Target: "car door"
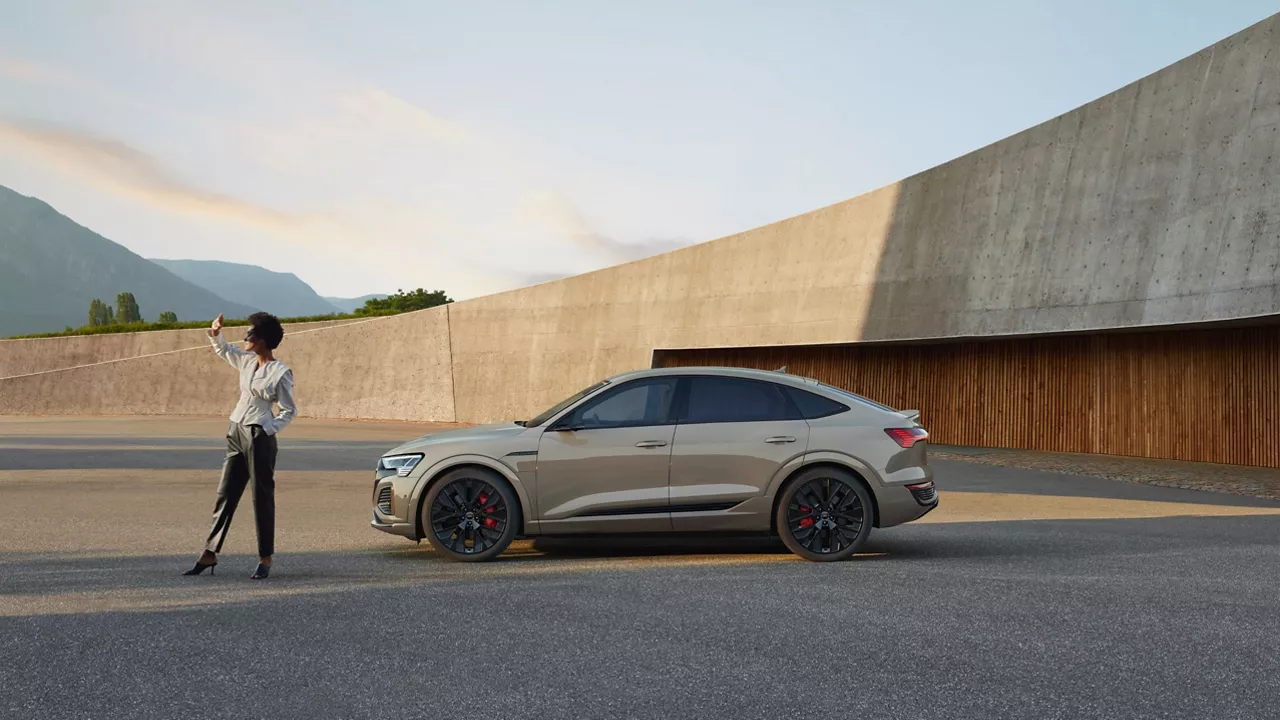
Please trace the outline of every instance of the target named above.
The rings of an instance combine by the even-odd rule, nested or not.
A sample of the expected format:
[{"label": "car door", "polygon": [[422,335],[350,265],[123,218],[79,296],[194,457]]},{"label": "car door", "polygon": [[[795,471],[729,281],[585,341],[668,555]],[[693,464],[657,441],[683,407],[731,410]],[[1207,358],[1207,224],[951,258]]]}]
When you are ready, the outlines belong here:
[{"label": "car door", "polygon": [[550,533],[671,531],[668,485],[677,379],[660,377],[631,380],[590,399],[552,424],[541,436],[537,456],[537,493],[542,532]]},{"label": "car door", "polygon": [[716,514],[765,492],[773,478],[787,465],[800,460],[808,448],[809,427],[781,386],[766,381],[730,376],[695,376],[687,377],[671,455],[670,491],[673,528],[678,531],[713,529],[746,529],[760,518],[725,518]]}]

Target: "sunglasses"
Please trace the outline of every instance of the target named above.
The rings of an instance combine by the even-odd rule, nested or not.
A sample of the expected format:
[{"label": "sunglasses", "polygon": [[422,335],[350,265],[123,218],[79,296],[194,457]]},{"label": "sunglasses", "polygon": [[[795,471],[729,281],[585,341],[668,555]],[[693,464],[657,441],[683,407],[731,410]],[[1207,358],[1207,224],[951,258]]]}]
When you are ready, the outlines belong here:
[{"label": "sunglasses", "polygon": [[252,330],[247,331],[244,337],[244,341],[247,342],[254,340],[256,336]]}]

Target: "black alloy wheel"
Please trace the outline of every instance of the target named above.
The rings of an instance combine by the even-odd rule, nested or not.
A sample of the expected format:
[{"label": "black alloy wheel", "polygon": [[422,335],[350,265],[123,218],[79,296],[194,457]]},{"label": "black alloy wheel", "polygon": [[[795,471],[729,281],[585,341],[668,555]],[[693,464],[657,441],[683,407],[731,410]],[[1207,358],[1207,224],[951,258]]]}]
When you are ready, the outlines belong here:
[{"label": "black alloy wheel", "polygon": [[520,507],[514,492],[504,480],[489,470],[464,468],[448,473],[434,484],[425,499],[422,523],[425,534],[435,550],[447,559],[465,561],[485,561],[500,555],[515,537],[520,525]]},{"label": "black alloy wheel", "polygon": [[826,467],[803,472],[787,486],[779,503],[775,519],[780,537],[790,550],[803,558],[816,561],[833,561],[844,560],[856,553],[868,536],[873,523],[871,499],[863,484],[846,472]]}]

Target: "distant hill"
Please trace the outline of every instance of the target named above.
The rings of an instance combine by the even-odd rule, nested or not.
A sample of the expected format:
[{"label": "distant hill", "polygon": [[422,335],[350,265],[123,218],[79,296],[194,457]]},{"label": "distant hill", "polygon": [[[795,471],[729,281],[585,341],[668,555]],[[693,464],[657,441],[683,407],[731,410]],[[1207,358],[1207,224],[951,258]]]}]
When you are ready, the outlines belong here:
[{"label": "distant hill", "polygon": [[197,260],[172,260],[152,259],[151,261],[186,280],[210,291],[282,317],[298,317],[337,313],[341,309],[320,296],[307,284],[292,273],[275,272],[258,266],[217,261]]},{"label": "distant hill", "polygon": [[56,331],[87,324],[90,300],[98,297],[114,306],[117,293],[132,291],[146,320],[156,320],[162,311],[171,310],[183,321],[210,319],[222,311],[229,317],[246,317],[253,308],[227,300],[172,273],[67,218],[42,201],[0,186],[0,336]]},{"label": "distant hill", "polygon": [[324,297],[324,300],[334,305],[344,312],[350,313],[363,306],[369,299],[381,299],[388,296],[385,294],[372,294],[356,298],[348,298]]}]

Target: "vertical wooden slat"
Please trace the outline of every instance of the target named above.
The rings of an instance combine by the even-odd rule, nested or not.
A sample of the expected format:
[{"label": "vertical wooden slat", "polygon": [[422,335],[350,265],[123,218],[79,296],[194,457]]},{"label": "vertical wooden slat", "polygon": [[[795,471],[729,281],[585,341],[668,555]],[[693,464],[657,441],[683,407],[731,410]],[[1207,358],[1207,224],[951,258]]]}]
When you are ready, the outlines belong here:
[{"label": "vertical wooden slat", "polygon": [[923,422],[938,443],[1125,455],[1273,467],[1280,466],[1280,326],[1250,328],[1122,333],[1088,336],[978,341],[921,345],[861,345],[830,347],[780,347],[666,351],[663,362],[666,366],[713,365],[774,369],[787,364],[791,373],[812,377],[899,408],[920,408]]}]

